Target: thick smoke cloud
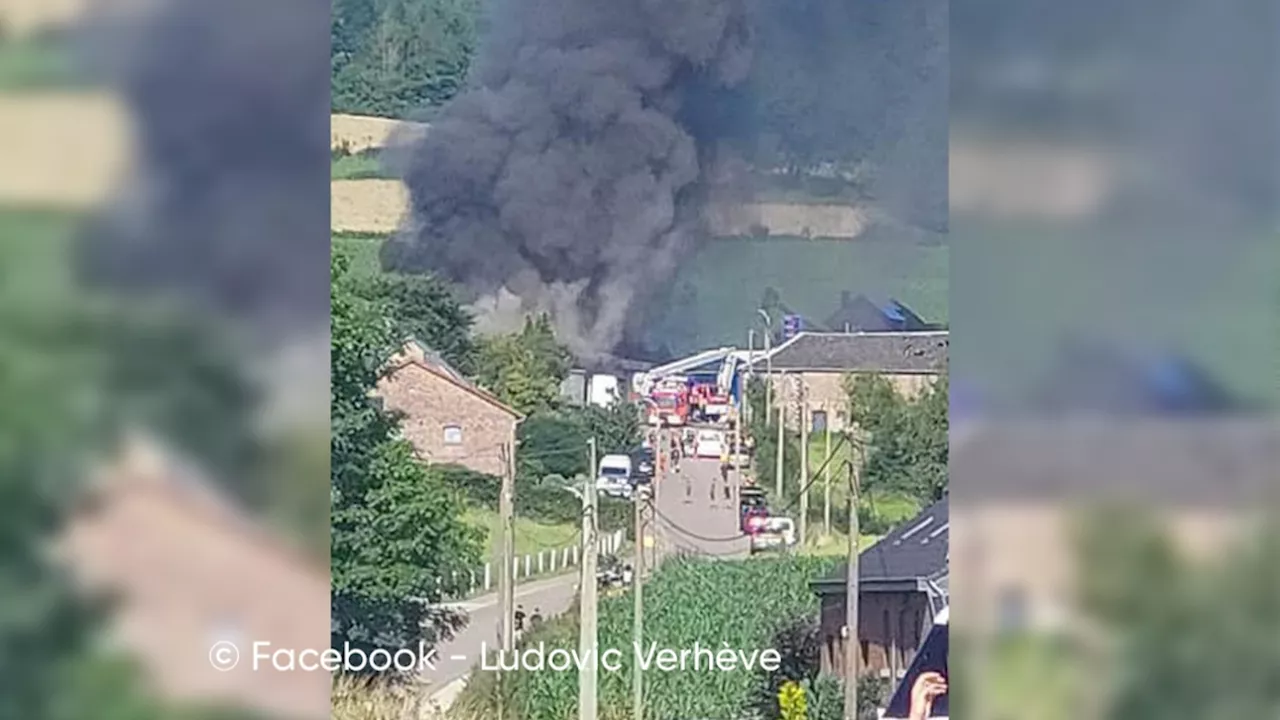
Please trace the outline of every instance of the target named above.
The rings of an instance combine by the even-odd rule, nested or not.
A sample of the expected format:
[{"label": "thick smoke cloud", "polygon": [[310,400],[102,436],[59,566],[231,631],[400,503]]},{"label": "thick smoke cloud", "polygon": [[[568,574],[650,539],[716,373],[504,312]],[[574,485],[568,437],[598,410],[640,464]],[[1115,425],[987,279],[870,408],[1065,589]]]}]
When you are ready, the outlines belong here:
[{"label": "thick smoke cloud", "polygon": [[328,324],[328,137],[329,63],[325,6],[315,0],[157,0],[124,10],[105,2],[81,31],[88,67],[121,96],[136,124],[135,175],[81,239],[77,260],[87,282],[132,293],[158,290],[177,293],[221,315],[240,320],[274,343]]},{"label": "thick smoke cloud", "polygon": [[551,311],[561,336],[581,358],[605,355],[621,342],[632,303],[665,280],[695,237],[705,179],[714,160],[710,145],[694,135],[687,115],[691,96],[741,84],[750,69],[752,40],[743,3],[738,0],[525,0],[490,9],[493,24],[475,71],[474,89],[457,98],[401,160],[414,216],[412,227],[383,246],[384,266],[410,272],[435,271],[465,285],[476,294],[482,329],[508,329],[529,311]]}]

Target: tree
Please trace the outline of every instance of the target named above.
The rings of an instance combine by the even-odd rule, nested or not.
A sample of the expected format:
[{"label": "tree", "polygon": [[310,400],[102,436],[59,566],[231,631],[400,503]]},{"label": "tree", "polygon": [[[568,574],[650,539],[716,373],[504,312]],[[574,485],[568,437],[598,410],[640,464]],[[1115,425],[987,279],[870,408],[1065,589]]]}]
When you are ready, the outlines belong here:
[{"label": "tree", "polygon": [[1109,689],[1105,717],[1129,720],[1189,720],[1193,718],[1255,718],[1271,714],[1280,702],[1280,645],[1275,641],[1280,623],[1280,584],[1277,580],[1276,559],[1280,554],[1280,532],[1274,524],[1266,525],[1258,535],[1247,533],[1214,564],[1195,563],[1177,552],[1164,531],[1149,517],[1130,508],[1113,507],[1090,517],[1081,530],[1081,567],[1091,568],[1083,577],[1084,607],[1114,641],[1106,651],[1107,666],[1099,674],[1116,681]]},{"label": "tree", "polygon": [[443,594],[462,589],[450,579],[453,570],[470,570],[481,556],[481,532],[461,522],[462,503],[456,491],[416,459],[410,443],[397,437],[397,419],[384,411],[371,395],[386,361],[398,349],[392,323],[386,316],[386,307],[359,297],[346,276],[347,258],[335,255],[331,264],[332,295],[331,358],[331,500],[332,642],[339,650],[346,644],[368,652],[377,649],[397,650],[424,641],[433,644],[459,628],[461,618],[436,606]]},{"label": "tree", "polygon": [[870,447],[864,458],[862,485],[868,490],[886,490],[909,494],[925,504],[941,498],[947,483],[948,435],[948,382],[945,374],[916,398],[906,399],[885,377],[860,373],[849,377],[846,382],[851,418],[863,431]]},{"label": "tree", "polygon": [[377,116],[404,117],[427,108],[443,104],[462,89],[477,45],[480,4],[477,0],[335,0],[331,28],[332,106],[334,111]]},{"label": "tree", "polygon": [[431,275],[379,275],[359,280],[355,286],[359,295],[369,301],[382,304],[389,314],[397,344],[414,338],[439,354],[456,369],[466,375],[474,374],[477,347],[470,333],[473,319],[446,283]]},{"label": "tree", "polygon": [[479,382],[500,399],[523,414],[528,415],[553,408],[559,396],[561,385],[568,376],[572,363],[572,357],[567,348],[557,341],[549,315],[544,314],[536,318],[526,318],[523,328],[519,333],[490,337],[481,342],[477,365]]}]

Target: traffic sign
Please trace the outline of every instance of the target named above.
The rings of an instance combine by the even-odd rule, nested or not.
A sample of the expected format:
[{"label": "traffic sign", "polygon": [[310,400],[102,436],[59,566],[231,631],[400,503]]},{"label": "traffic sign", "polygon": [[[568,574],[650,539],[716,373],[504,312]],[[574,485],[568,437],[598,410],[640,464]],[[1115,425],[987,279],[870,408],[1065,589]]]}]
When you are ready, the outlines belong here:
[{"label": "traffic sign", "polygon": [[786,315],[783,319],[783,335],[784,339],[790,339],[800,332],[802,328],[802,320],[800,315]]}]

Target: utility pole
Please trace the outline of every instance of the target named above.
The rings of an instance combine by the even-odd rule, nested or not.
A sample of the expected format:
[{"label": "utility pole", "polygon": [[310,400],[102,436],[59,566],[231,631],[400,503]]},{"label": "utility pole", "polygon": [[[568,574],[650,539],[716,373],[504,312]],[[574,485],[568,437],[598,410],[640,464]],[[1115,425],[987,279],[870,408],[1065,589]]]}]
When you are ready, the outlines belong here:
[{"label": "utility pole", "polygon": [[[859,592],[858,577],[859,573],[858,558],[859,531],[858,514],[858,482],[856,460],[847,463],[849,488],[848,499],[848,549],[846,579],[846,603],[844,661],[844,720],[857,720],[858,700],[857,686],[858,674],[858,657],[860,645],[858,627],[859,610],[858,606]],[[855,457],[859,457],[861,453],[855,452]]]},{"label": "utility pole", "polygon": [[[633,647],[637,653],[643,642],[643,600],[642,596],[644,565],[644,528],[642,518],[642,505],[646,501],[638,487],[634,502],[634,527],[632,587],[634,605],[633,618]],[[634,662],[633,667],[633,720],[643,720],[643,683],[642,668],[640,662]]]},{"label": "utility pole", "polygon": [[764,343],[764,347],[767,370],[766,371],[766,417],[771,416],[772,406],[772,385],[773,381],[772,372],[771,345],[772,327],[771,320],[767,312],[762,308],[757,311],[763,319],[765,324]]},{"label": "utility pole", "polygon": [[511,534],[514,524],[514,469],[513,450],[511,444],[503,444],[500,448],[500,458],[503,470],[501,481],[499,504],[500,521],[499,525],[500,539],[498,557],[499,570],[498,587],[500,614],[498,631],[499,637],[499,647],[505,652],[511,652],[514,647],[514,586],[512,574],[514,550]]},{"label": "utility pole", "polygon": [[778,427],[776,457],[776,466],[775,479],[776,483],[775,494],[775,502],[782,503],[785,447],[785,403],[779,403],[778,410]]},{"label": "utility pole", "polygon": [[580,622],[579,657],[584,659],[583,669],[579,673],[579,720],[597,720],[597,664],[595,654],[597,650],[597,589],[596,566],[599,546],[596,534],[597,498],[596,482],[597,470],[597,453],[595,437],[589,441],[590,453],[590,474],[585,481],[583,491],[584,510],[582,524],[582,535],[583,541],[580,586]]},{"label": "utility pole", "polygon": [[807,540],[809,480],[808,448],[809,440],[809,430],[808,423],[809,419],[807,391],[803,378],[797,377],[798,383],[800,404],[799,415],[801,439],[800,446],[800,496],[798,534],[799,545],[802,549],[806,546]]},{"label": "utility pole", "polygon": [[824,535],[829,538],[832,533],[831,504],[832,495],[831,486],[831,443],[830,418],[824,415],[827,419],[824,423],[824,469],[823,473],[824,489]]}]

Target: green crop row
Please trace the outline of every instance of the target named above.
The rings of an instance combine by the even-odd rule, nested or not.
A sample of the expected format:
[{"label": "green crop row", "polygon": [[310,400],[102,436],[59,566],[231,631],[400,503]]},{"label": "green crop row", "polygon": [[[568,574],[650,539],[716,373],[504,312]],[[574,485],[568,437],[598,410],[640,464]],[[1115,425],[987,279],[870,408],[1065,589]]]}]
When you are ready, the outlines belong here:
[{"label": "green crop row", "polygon": [[[747,654],[768,649],[779,627],[794,617],[816,613],[818,604],[808,582],[832,571],[837,559],[793,556],[730,562],[686,559],[669,560],[645,585],[645,631],[641,651],[648,653],[652,647],[679,651],[697,646],[716,652],[727,648]],[[747,717],[753,693],[760,683],[758,654],[755,668],[711,669],[705,661],[696,669],[691,658],[684,667],[664,671],[651,664],[644,675],[646,718],[657,720]],[[614,669],[602,668],[599,673],[600,720],[630,717],[632,666],[637,659],[632,640],[633,602],[630,593],[602,600],[599,621],[600,652],[616,647]],[[577,669],[557,670],[546,668],[503,673],[503,694],[509,715],[524,720],[567,720],[576,716],[578,677]],[[528,637],[521,647],[543,645],[548,653],[555,648],[574,650],[577,646],[576,618],[571,615]],[[471,680],[467,705],[478,710],[482,695],[492,697],[495,673],[483,671]]]}]

